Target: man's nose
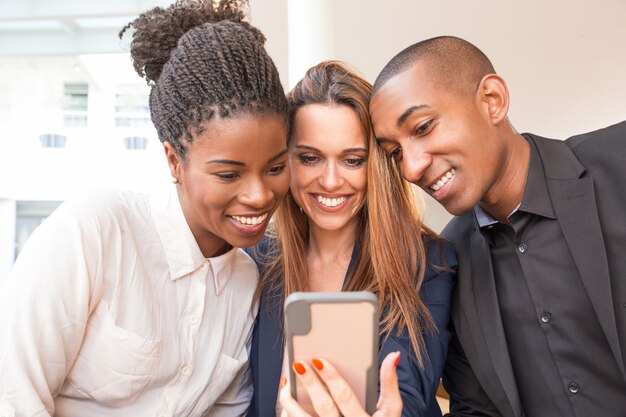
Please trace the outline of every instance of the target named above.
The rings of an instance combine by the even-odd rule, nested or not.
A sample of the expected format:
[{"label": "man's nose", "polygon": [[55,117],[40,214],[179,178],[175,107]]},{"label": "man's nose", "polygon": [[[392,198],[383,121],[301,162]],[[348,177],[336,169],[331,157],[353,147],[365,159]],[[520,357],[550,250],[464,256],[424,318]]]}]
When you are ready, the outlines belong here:
[{"label": "man's nose", "polygon": [[404,153],[402,158],[401,167],[402,174],[406,180],[419,186],[419,183],[422,178],[425,171],[432,163],[432,157],[430,154],[414,149]]}]

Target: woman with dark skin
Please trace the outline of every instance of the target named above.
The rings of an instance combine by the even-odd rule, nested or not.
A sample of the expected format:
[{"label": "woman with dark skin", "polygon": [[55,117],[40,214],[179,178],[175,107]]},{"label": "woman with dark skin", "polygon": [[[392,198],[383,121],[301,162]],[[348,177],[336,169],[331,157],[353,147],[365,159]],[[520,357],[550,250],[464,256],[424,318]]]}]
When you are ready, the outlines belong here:
[{"label": "woman with dark skin", "polygon": [[264,35],[244,20],[241,1],[182,0],[166,9],[156,8],[141,15],[121,31],[132,29],[131,55],[136,71],[151,84],[150,105],[151,117],[163,146],[174,184],[156,196],[114,190],[65,203],[36,230],[22,252],[0,296],[0,414],[14,416],[160,416],[241,415],[247,410],[252,391],[247,359],[254,313],[251,307],[259,274],[253,261],[239,248],[256,244],[261,238],[272,215],[288,188],[286,136],[287,104],[276,68],[263,47]]}]

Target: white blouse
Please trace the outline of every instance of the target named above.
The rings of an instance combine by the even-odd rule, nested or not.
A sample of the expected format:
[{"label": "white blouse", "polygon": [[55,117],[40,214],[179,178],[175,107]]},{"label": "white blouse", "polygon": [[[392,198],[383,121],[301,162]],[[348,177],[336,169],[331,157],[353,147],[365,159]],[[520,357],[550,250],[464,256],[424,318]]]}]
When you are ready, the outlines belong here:
[{"label": "white blouse", "polygon": [[129,192],[111,191],[77,201],[63,203],[30,237],[0,293],[0,416],[183,416],[236,416],[246,413],[252,394],[251,377],[247,363],[256,308],[250,307],[259,276],[255,264],[240,248],[217,257],[204,258],[185,220],[176,192],[173,187],[165,195],[154,197]]}]

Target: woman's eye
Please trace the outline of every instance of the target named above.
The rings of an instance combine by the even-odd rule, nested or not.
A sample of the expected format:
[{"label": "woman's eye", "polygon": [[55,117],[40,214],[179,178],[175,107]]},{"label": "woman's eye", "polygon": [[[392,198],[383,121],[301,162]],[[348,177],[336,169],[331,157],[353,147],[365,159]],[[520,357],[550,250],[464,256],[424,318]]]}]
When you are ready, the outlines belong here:
[{"label": "woman's eye", "polygon": [[306,165],[313,165],[318,162],[320,158],[317,156],[309,154],[303,154],[298,157],[301,163],[305,164]]},{"label": "woman's eye", "polygon": [[363,158],[348,158],[344,160],[344,161],[347,166],[350,167],[356,168],[361,166],[367,161]]},{"label": "woman's eye", "polygon": [[224,173],[215,173],[215,177],[216,176],[221,179],[226,180],[233,180],[239,178],[239,173],[235,172],[228,172]]},{"label": "woman's eye", "polygon": [[416,135],[420,135],[426,133],[430,128],[433,124],[433,120],[428,120],[428,121],[420,125],[415,129],[415,133]]},{"label": "woman's eye", "polygon": [[283,163],[278,164],[271,167],[270,167],[268,171],[270,175],[277,175],[281,173],[285,170],[286,166],[286,163],[283,162]]}]

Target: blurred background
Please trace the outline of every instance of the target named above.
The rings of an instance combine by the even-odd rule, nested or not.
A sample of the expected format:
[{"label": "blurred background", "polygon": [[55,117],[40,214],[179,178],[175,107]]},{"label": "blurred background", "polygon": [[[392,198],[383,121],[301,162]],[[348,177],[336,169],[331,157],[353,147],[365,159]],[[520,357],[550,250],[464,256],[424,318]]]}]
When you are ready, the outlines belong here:
[{"label": "blurred background", "polygon": [[[117,39],[119,30],[141,12],[155,6],[168,6],[170,0],[0,0],[0,185],[0,286],[28,236],[62,201],[93,187],[117,187],[148,192],[170,179],[161,147],[150,121],[147,104],[148,86],[134,72],[128,55],[128,42]],[[626,120],[626,0],[596,2],[561,0],[527,0],[523,2],[500,0],[251,0],[250,20],[268,36],[266,47],[278,66],[285,88],[290,89],[309,67],[324,59],[344,59],[371,81],[393,55],[418,40],[445,34],[460,36],[478,45],[492,60],[497,71],[507,80],[512,97],[510,117],[517,129],[559,139]],[[435,203],[426,198],[426,221],[438,232],[451,217]]]}]

